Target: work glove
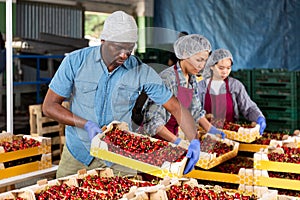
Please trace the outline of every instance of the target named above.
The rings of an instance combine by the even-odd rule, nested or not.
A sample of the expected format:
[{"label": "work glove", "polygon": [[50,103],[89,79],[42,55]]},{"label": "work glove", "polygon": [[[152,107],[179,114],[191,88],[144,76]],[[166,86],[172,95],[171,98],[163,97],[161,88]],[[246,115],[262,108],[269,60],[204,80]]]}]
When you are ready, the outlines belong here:
[{"label": "work glove", "polygon": [[223,132],[217,129],[216,127],[212,126],[211,126],[210,130],[207,132],[215,135],[218,134],[222,136],[222,138],[223,140],[226,136],[227,135]]},{"label": "work glove", "polygon": [[266,127],[266,121],[264,117],[260,116],[259,116],[256,122],[256,123],[260,125],[260,131],[259,129],[260,135],[262,135]]},{"label": "work glove", "polygon": [[190,143],[189,148],[188,146],[188,151],[186,155],[187,158],[189,158],[188,161],[187,165],[186,165],[184,170],[184,174],[186,174],[193,170],[193,169],[195,165],[198,161],[200,156],[200,141],[197,139],[193,139]]},{"label": "work glove", "polygon": [[174,144],[178,145],[181,141],[182,139],[178,137],[177,136],[176,142],[175,140]]},{"label": "work glove", "polygon": [[99,125],[93,122],[88,120],[85,124],[84,127],[84,128],[88,133],[90,140],[92,140],[98,133],[102,133],[102,129],[99,126]]},{"label": "work glove", "polygon": [[190,144],[190,142],[186,140],[184,140],[178,137],[174,143],[175,144],[183,148],[188,149],[188,148]]}]

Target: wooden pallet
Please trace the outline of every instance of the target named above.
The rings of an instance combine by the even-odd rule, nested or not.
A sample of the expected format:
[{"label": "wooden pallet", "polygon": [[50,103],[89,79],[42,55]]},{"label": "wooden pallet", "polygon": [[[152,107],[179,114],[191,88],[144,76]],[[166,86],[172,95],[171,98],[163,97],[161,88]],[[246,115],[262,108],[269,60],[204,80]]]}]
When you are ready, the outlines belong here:
[{"label": "wooden pallet", "polygon": [[[52,152],[53,162],[59,162],[62,153],[64,142],[65,144],[65,135],[64,133],[65,125],[58,122],[50,118],[43,115],[42,110],[42,104],[38,104],[36,105],[30,105],[29,107],[30,121],[30,134],[33,136],[44,136],[51,137],[52,145]],[[63,102],[62,105],[67,108],[69,109],[70,105],[69,106],[69,102]]]}]

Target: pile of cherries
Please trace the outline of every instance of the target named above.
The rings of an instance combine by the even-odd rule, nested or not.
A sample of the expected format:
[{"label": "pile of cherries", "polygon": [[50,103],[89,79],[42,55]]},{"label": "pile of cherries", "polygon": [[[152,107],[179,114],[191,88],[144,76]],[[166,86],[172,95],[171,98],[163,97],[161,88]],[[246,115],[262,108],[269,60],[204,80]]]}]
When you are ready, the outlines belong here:
[{"label": "pile of cherries", "polygon": [[[284,150],[284,154],[276,153],[278,152],[273,152],[268,154],[268,159],[271,161],[280,162],[284,162],[291,163],[300,164],[300,148],[284,147],[283,145],[282,149]],[[270,177],[278,178],[282,178],[294,180],[300,180],[300,174],[293,173],[277,172],[270,171],[268,173]]]},{"label": "pile of cherries", "polygon": [[187,150],[183,148],[178,146],[174,146],[170,145],[167,141],[157,140],[152,140],[148,137],[140,135],[136,135],[126,131],[117,129],[115,129],[106,133],[103,139],[108,145],[108,150],[115,153],[137,160],[156,166],[161,166],[166,161],[173,163],[174,162],[179,162],[183,159],[185,155]]},{"label": "pile of cherries", "polygon": [[226,130],[238,132],[238,130],[240,127],[247,128],[252,128],[256,127],[251,124],[244,123],[240,124],[231,122],[225,122],[223,128],[224,129]]},{"label": "pile of cherries", "polygon": [[124,194],[128,193],[131,187],[134,186],[140,187],[153,186],[153,184],[149,182],[141,182],[133,181],[125,177],[118,177],[120,176],[112,177],[102,177],[89,175],[82,179],[78,179],[79,187],[73,186],[69,186],[64,183],[60,185],[55,185],[48,188],[40,192],[35,194],[37,200],[47,200],[51,199],[60,200],[60,199],[67,200],[79,199],[84,200],[113,200],[122,198]]},{"label": "pile of cherries", "polygon": [[39,200],[72,200],[83,199],[87,200],[90,199],[94,200],[99,199],[109,199],[108,194],[106,193],[102,193],[95,191],[89,190],[85,190],[81,188],[74,186],[69,186],[66,184],[60,184],[62,185],[57,185],[51,186],[44,190],[40,192],[35,194],[36,199]]},{"label": "pile of cherries", "polygon": [[215,171],[232,174],[238,174],[239,170],[242,168],[253,168],[253,159],[246,157],[241,156],[237,156],[223,163],[222,163],[214,168],[213,167],[213,171]]},{"label": "pile of cherries", "polygon": [[211,189],[207,189],[199,187],[192,187],[187,184],[185,184],[182,186],[173,185],[167,192],[168,199],[185,200],[254,200],[259,199],[254,195],[244,195],[239,193],[231,194],[224,191],[216,191]]},{"label": "pile of cherries", "polygon": [[284,137],[288,136],[291,134],[288,132],[264,132],[262,136],[263,137],[261,137],[253,142],[255,144],[269,145],[271,140],[277,140],[282,141]]},{"label": "pile of cherries", "polygon": [[300,148],[296,148],[288,147],[282,146],[284,147],[280,147],[285,151],[283,152],[285,153],[281,154],[277,152],[274,152],[268,153],[268,159],[271,161],[282,162],[293,163],[300,164]]},{"label": "pile of cherries", "polygon": [[12,142],[4,141],[5,142],[0,142],[0,146],[2,146],[3,147],[5,152],[10,152],[14,151],[21,150],[38,146],[40,146],[40,142],[31,138],[27,139],[26,137],[15,137]]},{"label": "pile of cherries", "polygon": [[237,123],[229,122],[225,121],[225,119],[209,118],[208,120],[210,121],[213,126],[214,124],[214,126],[222,129],[231,131],[238,132],[238,130],[240,127],[247,128],[254,128],[255,126],[256,125],[245,122],[241,122]]},{"label": "pile of cherries", "polygon": [[227,153],[233,150],[233,145],[229,145],[220,141],[217,140],[209,135],[206,136],[201,138],[200,139],[200,148],[202,152],[213,153],[211,154],[216,153],[217,158],[218,157]]}]

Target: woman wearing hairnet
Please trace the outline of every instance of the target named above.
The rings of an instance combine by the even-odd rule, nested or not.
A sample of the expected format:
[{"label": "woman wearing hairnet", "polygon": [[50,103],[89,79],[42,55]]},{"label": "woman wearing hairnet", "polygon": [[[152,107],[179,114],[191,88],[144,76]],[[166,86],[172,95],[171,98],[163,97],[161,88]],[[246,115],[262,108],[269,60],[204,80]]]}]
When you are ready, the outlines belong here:
[{"label": "woman wearing hairnet", "polygon": [[[177,63],[161,72],[160,76],[173,93],[180,101],[182,105],[190,111],[195,121],[207,131],[213,134],[220,134],[224,139],[225,134],[211,125],[205,117],[205,112],[202,108],[197,89],[196,75],[204,68],[207,59],[211,50],[210,42],[204,36],[195,34],[179,37],[174,44],[174,50],[177,57],[179,59]],[[145,108],[144,121],[143,125],[144,131],[152,136],[162,138],[173,143],[186,146],[190,149],[194,148],[193,143],[190,144],[178,136],[178,124],[175,118],[166,110],[163,107],[156,104],[151,101],[148,101]]]},{"label": "woman wearing hairnet", "polygon": [[208,59],[203,73],[203,80],[198,83],[199,89],[200,98],[205,110],[208,114],[212,114],[214,119],[226,120],[228,122],[233,122],[238,121],[239,117],[239,112],[241,112],[246,119],[258,123],[260,126],[260,133],[261,135],[266,127],[266,123],[265,118],[261,111],[255,103],[251,100],[242,83],[236,79],[229,77],[232,68],[233,60],[232,55],[229,50],[223,49],[214,50]]}]

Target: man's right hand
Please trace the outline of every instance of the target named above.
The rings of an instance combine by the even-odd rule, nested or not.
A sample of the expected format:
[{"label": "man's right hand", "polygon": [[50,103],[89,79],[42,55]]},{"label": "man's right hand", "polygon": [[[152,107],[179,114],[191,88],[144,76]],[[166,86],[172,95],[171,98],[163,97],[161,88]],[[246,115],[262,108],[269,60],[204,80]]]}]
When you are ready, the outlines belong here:
[{"label": "man's right hand", "polygon": [[99,126],[99,125],[93,122],[88,120],[85,124],[84,127],[84,128],[88,133],[90,140],[92,140],[98,133],[102,133],[102,129]]}]

